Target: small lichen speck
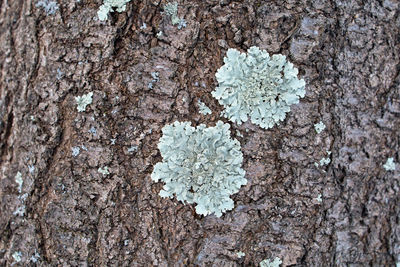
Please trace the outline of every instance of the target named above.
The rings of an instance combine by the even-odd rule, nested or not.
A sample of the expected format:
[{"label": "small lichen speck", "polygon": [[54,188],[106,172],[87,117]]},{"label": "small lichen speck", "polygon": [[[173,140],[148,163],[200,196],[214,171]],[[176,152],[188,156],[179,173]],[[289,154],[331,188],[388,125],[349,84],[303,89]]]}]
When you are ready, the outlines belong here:
[{"label": "small lichen speck", "polygon": [[88,132],[94,134],[92,135],[96,135],[97,134],[97,130],[93,127],[91,127]]},{"label": "small lichen speck", "polygon": [[59,7],[58,6],[57,2],[48,0],[41,0],[37,2],[36,7],[42,7],[45,11],[47,15],[51,15],[55,14]]},{"label": "small lichen speck", "polygon": [[18,251],[17,253],[17,251],[13,253],[12,256],[16,262],[20,262],[22,257],[22,253]]},{"label": "small lichen speck", "polygon": [[59,80],[62,78],[64,73],[59,69],[61,68],[58,68],[57,71],[56,79]]},{"label": "small lichen speck", "polygon": [[182,18],[181,17],[178,23],[178,26],[177,27],[179,30],[183,28],[186,28],[187,26],[186,20]]},{"label": "small lichen speck", "polygon": [[280,258],[276,257],[275,258],[272,262],[271,259],[266,259],[261,262],[260,263],[260,267],[279,267],[282,262],[282,260]]},{"label": "small lichen speck", "polygon": [[28,169],[31,174],[33,174],[35,170],[35,169],[34,165],[28,165]]},{"label": "small lichen speck", "polygon": [[103,167],[105,168],[99,168],[98,170],[99,174],[100,172],[101,174],[106,176],[106,175],[110,174],[110,173],[107,166]]},{"label": "small lichen speck", "polygon": [[133,144],[130,148],[129,147],[127,151],[130,153],[135,152],[138,150],[138,146],[134,145]]},{"label": "small lichen speck", "polygon": [[328,158],[322,158],[319,162],[319,166],[321,166],[328,165],[330,162],[330,158],[326,157]]},{"label": "small lichen speck", "polygon": [[151,72],[152,79],[150,83],[149,81],[148,87],[149,89],[153,89],[153,84],[159,81],[159,73],[157,72]]},{"label": "small lichen speck", "polygon": [[326,127],[322,121],[318,122],[320,123],[314,124],[314,127],[315,129],[318,134],[322,132]]},{"label": "small lichen speck", "polygon": [[24,216],[25,210],[25,206],[21,206],[19,207],[14,211],[13,215],[20,216]]},{"label": "small lichen speck", "polygon": [[93,92],[89,92],[89,93],[84,95],[75,97],[75,99],[77,103],[77,108],[78,112],[82,112],[85,111],[87,105],[91,104],[92,102],[92,100]]},{"label": "small lichen speck", "polygon": [[177,2],[172,2],[174,3],[168,3],[164,5],[164,11],[163,13],[171,17],[172,26],[173,25],[177,25],[178,29],[183,29],[181,28],[186,27],[186,20],[185,22],[184,18],[179,18],[177,12],[178,14],[178,6]]},{"label": "small lichen speck", "polygon": [[204,104],[201,100],[198,100],[198,102],[199,112],[204,115],[212,114],[212,112],[209,107]]},{"label": "small lichen speck", "polygon": [[20,199],[20,200],[24,202],[28,196],[28,195],[29,194],[25,193],[17,197]]},{"label": "small lichen speck", "polygon": [[245,253],[241,251],[237,252],[236,254],[238,258],[243,258],[241,257],[245,256]]},{"label": "small lichen speck", "polygon": [[109,12],[113,12],[113,8],[115,8],[117,12],[124,12],[126,9],[126,4],[131,0],[104,0],[97,13],[99,20],[103,21],[106,20]]},{"label": "small lichen speck", "polygon": [[386,171],[394,171],[395,169],[395,165],[393,157],[389,157],[391,158],[388,158],[386,162],[383,166]]},{"label": "small lichen speck", "polygon": [[20,193],[22,192],[22,188],[23,184],[22,174],[18,171],[15,177],[15,181],[18,185],[18,192]]},{"label": "small lichen speck", "polygon": [[72,156],[76,157],[77,156],[78,156],[80,152],[80,148],[78,146],[76,147],[72,147]]},{"label": "small lichen speck", "polygon": [[32,255],[30,259],[30,261],[33,261],[31,262],[36,263],[40,257],[40,255],[35,249],[35,254]]}]

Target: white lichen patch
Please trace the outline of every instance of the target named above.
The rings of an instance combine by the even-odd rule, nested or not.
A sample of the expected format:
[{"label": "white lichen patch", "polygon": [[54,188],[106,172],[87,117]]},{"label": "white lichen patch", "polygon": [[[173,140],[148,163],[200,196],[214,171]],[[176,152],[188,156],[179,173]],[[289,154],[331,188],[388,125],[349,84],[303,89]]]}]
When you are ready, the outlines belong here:
[{"label": "white lichen patch", "polygon": [[14,258],[15,262],[20,262],[22,259],[22,253],[18,251],[17,251],[13,253],[12,256]]},{"label": "white lichen patch", "polygon": [[314,127],[316,131],[318,134],[322,132],[326,127],[324,123],[322,121],[318,122],[320,123],[314,124]]},{"label": "white lichen patch", "polygon": [[110,173],[107,166],[106,166],[103,168],[100,167],[98,170],[98,172],[104,176],[109,175]]},{"label": "white lichen patch", "polygon": [[245,253],[241,251],[240,251],[236,253],[237,257],[240,258],[244,257],[245,255]]},{"label": "white lichen patch", "polygon": [[25,212],[25,208],[26,208],[25,206],[21,206],[17,208],[13,213],[13,215],[18,216],[24,216]]},{"label": "white lichen patch", "polygon": [[92,126],[88,131],[90,133],[94,135],[97,135],[97,131],[95,127]]},{"label": "white lichen patch", "polygon": [[226,57],[224,59],[224,65],[217,70],[216,76],[218,83],[218,87],[212,92],[212,96],[225,108],[222,115],[235,123],[240,124],[247,121],[249,117],[252,122],[266,129],[271,128],[276,124],[285,119],[286,115],[290,110],[291,105],[299,103],[299,99],[305,96],[305,80],[297,78],[298,70],[293,64],[287,61],[285,56],[279,54],[270,56],[268,52],[253,46],[248,49],[246,54],[234,49],[228,49]]},{"label": "white lichen patch", "polygon": [[47,15],[54,15],[59,8],[57,2],[49,0],[40,0],[36,3],[36,7],[40,7],[44,9]]},{"label": "white lichen patch", "polygon": [[313,164],[316,166],[317,167],[321,166],[321,167],[325,165],[328,165],[331,161],[329,157],[331,154],[331,152],[332,151],[326,150],[326,152],[328,156],[328,157],[323,157],[319,162],[318,164],[317,162]]},{"label": "white lichen patch", "polygon": [[240,137],[244,137],[243,136],[239,130],[236,130],[236,135]]},{"label": "white lichen patch", "polygon": [[198,104],[197,102],[199,108],[199,112],[204,115],[212,114],[212,112],[209,107],[204,104],[201,100],[198,100]]},{"label": "white lichen patch", "polygon": [[231,195],[238,192],[241,186],[246,184],[245,171],[241,168],[243,157],[240,147],[240,143],[235,139],[231,139],[230,134],[230,125],[222,122],[218,121],[215,127],[207,127],[203,123],[196,128],[191,126],[190,122],[177,122],[165,126],[162,130],[163,134],[158,145],[163,161],[156,164],[151,177],[153,181],[157,182],[160,180],[165,183],[159,194],[162,197],[172,197],[175,195],[178,201],[198,204],[195,208],[197,214],[205,215],[214,214],[219,218],[225,211],[233,209],[234,203],[230,196]]},{"label": "white lichen patch", "polygon": [[79,155],[80,151],[80,147],[76,146],[77,147],[72,147],[72,156],[73,156],[75,157]]},{"label": "white lichen patch", "polygon": [[163,13],[171,18],[172,25],[178,25],[178,29],[183,29],[181,28],[186,27],[186,20],[185,22],[184,18],[179,18],[178,15],[178,3],[176,2],[172,2],[174,3],[168,3],[164,5],[164,11]]},{"label": "white lichen patch", "polygon": [[28,169],[29,173],[33,174],[35,170],[35,166],[33,165],[28,165]]},{"label": "white lichen patch", "polygon": [[322,202],[322,194],[318,194],[317,198],[315,199],[319,202]]},{"label": "white lichen patch", "polygon": [[141,25],[140,29],[143,30],[147,28],[147,24],[143,22],[142,27]]},{"label": "white lichen patch", "polygon": [[260,267],[279,267],[282,262],[282,260],[280,258],[276,257],[275,258],[272,262],[271,259],[266,259],[261,262],[260,263]]},{"label": "white lichen patch", "polygon": [[126,9],[126,4],[131,0],[104,0],[97,13],[99,20],[103,21],[107,19],[108,15],[109,12],[113,12],[114,11],[113,8],[115,8],[117,12],[124,12]]},{"label": "white lichen patch", "polygon": [[20,193],[22,192],[22,188],[23,184],[22,174],[18,171],[15,177],[15,181],[18,185],[18,192]]},{"label": "white lichen patch", "polygon": [[83,94],[85,95],[75,97],[75,99],[77,103],[77,108],[78,112],[82,112],[85,111],[87,105],[91,104],[92,102],[92,100],[93,92],[89,92],[88,94]]},{"label": "white lichen patch", "polygon": [[35,253],[31,256],[30,261],[34,263],[36,263],[40,257],[40,255],[35,249]]},{"label": "white lichen patch", "polygon": [[137,151],[138,150],[138,146],[134,145],[130,146],[132,147],[129,147],[127,151],[129,152],[127,153],[132,153]]},{"label": "white lichen patch", "polygon": [[24,193],[24,194],[18,196],[19,199],[23,202],[27,199],[28,195],[28,193]]},{"label": "white lichen patch", "polygon": [[63,73],[59,67],[57,70],[56,78],[57,80],[61,80],[64,74],[64,71]]},{"label": "white lichen patch", "polygon": [[391,158],[388,158],[386,162],[383,166],[383,168],[387,171],[394,171],[395,169],[395,165],[393,157],[389,157]]},{"label": "white lichen patch", "polygon": [[155,83],[159,81],[159,73],[157,72],[151,72],[152,79],[151,82],[148,83],[148,87],[149,89],[153,89],[154,82]]},{"label": "white lichen patch", "polygon": [[326,157],[322,158],[319,162],[319,166],[321,166],[328,165],[330,162],[331,161],[330,158],[327,157],[325,158]]}]

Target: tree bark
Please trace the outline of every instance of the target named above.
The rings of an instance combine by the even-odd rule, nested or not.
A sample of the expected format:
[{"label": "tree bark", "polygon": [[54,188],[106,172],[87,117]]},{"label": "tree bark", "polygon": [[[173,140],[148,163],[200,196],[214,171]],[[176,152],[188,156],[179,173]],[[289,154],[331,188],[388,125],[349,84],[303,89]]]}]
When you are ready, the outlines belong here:
[{"label": "tree bark", "polygon": [[[393,172],[382,167],[389,156],[399,163],[400,111],[400,4],[395,0],[375,1],[337,0],[306,1],[216,0],[178,1],[178,14],[186,20],[187,26],[179,30],[163,12],[164,0],[132,0],[123,13],[112,12],[103,23],[96,17],[101,0],[59,1],[55,14],[50,14],[34,0],[0,0],[0,266],[258,266],[263,259],[281,258],[284,266],[393,266],[400,261],[400,185],[399,164]],[[233,197],[236,207],[221,217],[196,215],[193,206],[158,196],[163,183],[154,183],[150,178],[153,166],[162,159],[157,147],[162,127],[177,120],[212,126],[219,120],[228,121],[219,115],[223,107],[210,95],[217,85],[215,75],[229,47],[245,51],[254,44],[272,54],[283,53],[300,71],[299,76],[306,80],[306,95],[287,115],[285,121],[271,129],[265,130],[249,122],[239,125],[231,123],[232,136],[240,140],[248,183]],[[75,98],[93,91],[93,101],[84,112],[78,112]],[[198,112],[197,100],[204,102],[214,112],[206,117]],[[317,135],[313,125],[321,121],[327,126]],[[328,165],[314,166],[325,157],[331,158]],[[153,80],[152,72],[159,72],[159,80]],[[109,174],[100,173],[107,166]]]}]

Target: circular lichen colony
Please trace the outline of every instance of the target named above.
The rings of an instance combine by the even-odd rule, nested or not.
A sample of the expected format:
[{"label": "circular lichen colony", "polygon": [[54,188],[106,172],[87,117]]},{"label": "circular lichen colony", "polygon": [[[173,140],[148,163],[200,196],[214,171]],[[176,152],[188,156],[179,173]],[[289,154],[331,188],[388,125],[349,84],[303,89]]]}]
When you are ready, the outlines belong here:
[{"label": "circular lichen colony", "polygon": [[297,78],[298,70],[293,64],[287,61],[285,55],[274,55],[270,57],[267,51],[254,47],[250,47],[246,53],[241,53],[235,49],[229,49],[227,55],[224,59],[224,65],[217,71],[216,76],[219,86],[211,93],[225,108],[222,115],[234,122],[240,124],[248,119],[249,115],[252,122],[264,128],[271,128],[276,124],[285,119],[286,113],[290,111],[290,106],[299,102],[300,97],[304,97],[305,93],[305,80]]},{"label": "circular lichen colony", "polygon": [[242,153],[240,150],[240,143],[235,139],[231,139],[230,134],[229,125],[219,121],[215,127],[207,127],[203,124],[195,128],[191,126],[190,122],[176,122],[171,125],[166,125],[162,130],[163,134],[158,145],[163,161],[156,164],[151,177],[156,182],[160,180],[166,183],[160,192],[160,196],[165,197],[173,197],[174,194],[179,201],[190,203],[197,203],[196,210],[197,214],[207,215],[213,213],[219,217],[224,212],[233,208],[234,204],[230,195],[238,192],[241,186],[246,184],[247,180],[244,178],[245,172],[241,167],[243,159]]}]

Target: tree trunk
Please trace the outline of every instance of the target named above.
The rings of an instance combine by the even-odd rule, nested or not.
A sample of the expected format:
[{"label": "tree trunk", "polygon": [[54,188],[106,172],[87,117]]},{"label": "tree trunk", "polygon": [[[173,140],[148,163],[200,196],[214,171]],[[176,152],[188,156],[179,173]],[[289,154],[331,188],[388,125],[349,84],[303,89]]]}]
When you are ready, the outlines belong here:
[{"label": "tree trunk", "polygon": [[[98,21],[97,12],[102,0],[58,1],[55,12],[38,3],[52,0],[0,0],[0,197],[0,266],[258,266],[262,260],[280,258],[283,266],[393,266],[400,261],[400,184],[399,165],[393,172],[382,167],[390,156],[399,163],[400,129],[400,5],[396,0],[374,1],[337,0],[327,1],[246,1],[214,0],[178,1],[178,15],[186,20],[187,26],[179,29],[163,11],[164,0],[132,0],[123,13],[112,12],[104,22]],[[232,136],[241,142],[247,182],[233,197],[236,207],[221,217],[196,215],[194,206],[158,196],[163,184],[153,182],[150,177],[154,165],[162,159],[157,147],[162,127],[177,120],[212,126],[219,120],[228,121],[220,116],[223,107],[210,95],[217,85],[215,73],[222,65],[228,47],[245,51],[254,44],[272,54],[283,53],[300,71],[299,76],[306,80],[306,94],[279,125],[267,131],[249,122],[239,125],[231,123]],[[93,91],[93,100],[83,112],[78,112],[75,98]],[[211,116],[198,113],[197,100],[203,101],[213,112]],[[327,127],[317,135],[313,125],[322,121]],[[331,159],[327,165],[316,164],[323,158]]]}]

